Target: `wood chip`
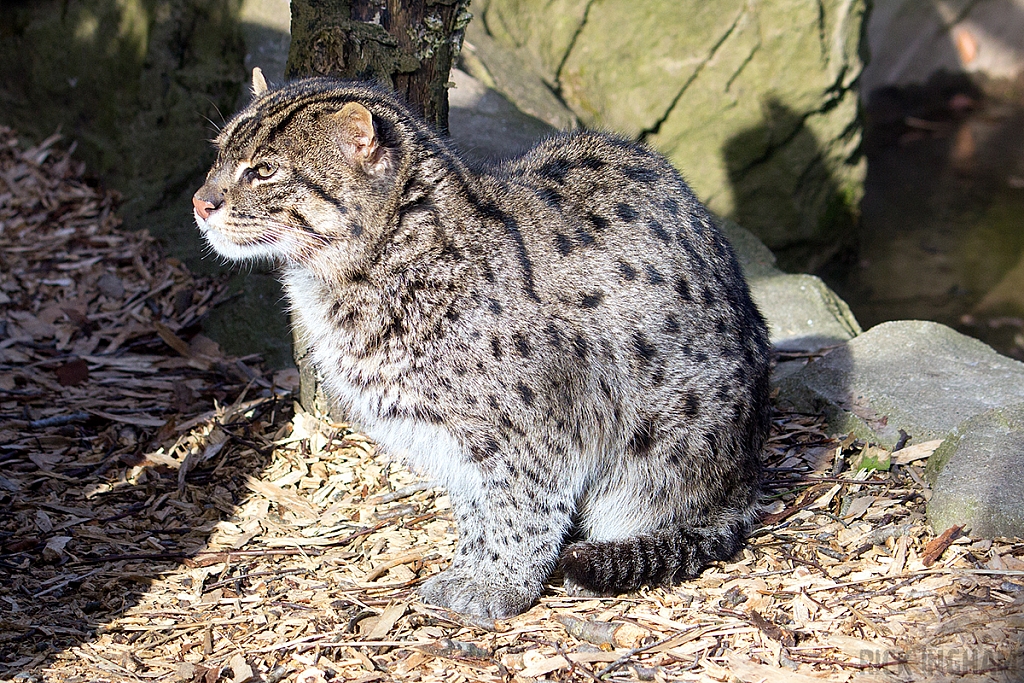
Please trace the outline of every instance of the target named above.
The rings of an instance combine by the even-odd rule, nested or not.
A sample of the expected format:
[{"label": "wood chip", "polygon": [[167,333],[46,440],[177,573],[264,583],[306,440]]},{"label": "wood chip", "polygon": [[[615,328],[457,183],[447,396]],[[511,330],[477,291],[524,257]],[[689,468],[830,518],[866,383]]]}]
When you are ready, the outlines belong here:
[{"label": "wood chip", "polygon": [[747,615],[749,619],[753,624],[770,638],[783,645],[788,647],[792,647],[796,645],[796,639],[793,633],[780,627],[776,624],[767,621],[760,613],[755,610],[751,610]]},{"label": "wood chip", "polygon": [[945,530],[939,537],[932,540],[924,549],[922,556],[922,562],[925,567],[931,567],[960,534],[963,529],[963,525],[955,525]]},{"label": "wood chip", "polygon": [[397,622],[407,611],[408,605],[404,603],[397,604],[388,606],[381,614],[372,630],[367,634],[366,639],[371,641],[376,640],[383,640],[391,631]]},{"label": "wood chip", "polygon": [[925,442],[918,444],[912,444],[892,453],[891,463],[898,465],[907,465],[911,463],[929,458],[934,451],[944,442],[940,439]]},{"label": "wood chip", "polygon": [[635,624],[629,623],[618,623],[588,620],[582,620],[570,614],[559,613],[554,615],[554,619],[563,625],[569,635],[609,650],[616,648],[634,648],[650,635],[650,631]]}]

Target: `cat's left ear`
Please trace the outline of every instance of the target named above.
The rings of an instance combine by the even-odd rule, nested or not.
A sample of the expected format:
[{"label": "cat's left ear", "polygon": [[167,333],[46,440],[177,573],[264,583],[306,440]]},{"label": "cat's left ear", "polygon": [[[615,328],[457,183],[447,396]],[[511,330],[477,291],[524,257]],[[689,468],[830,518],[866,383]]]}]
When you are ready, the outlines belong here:
[{"label": "cat's left ear", "polygon": [[259,67],[254,67],[252,73],[252,91],[254,98],[259,97],[267,92],[269,88],[266,80],[262,71]]},{"label": "cat's left ear", "polygon": [[384,149],[379,143],[371,112],[364,106],[356,102],[350,102],[345,104],[341,110],[333,115],[338,125],[338,141],[345,155],[353,165],[361,166],[368,175],[377,175],[387,169],[387,156]]}]

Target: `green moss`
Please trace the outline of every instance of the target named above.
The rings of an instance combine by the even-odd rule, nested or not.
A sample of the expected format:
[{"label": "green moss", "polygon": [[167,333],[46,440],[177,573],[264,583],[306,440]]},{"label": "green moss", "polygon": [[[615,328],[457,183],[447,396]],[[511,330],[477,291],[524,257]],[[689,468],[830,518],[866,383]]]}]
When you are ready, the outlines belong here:
[{"label": "green moss", "polygon": [[950,433],[939,447],[932,453],[927,462],[925,469],[925,479],[933,486],[939,475],[956,452],[958,448],[965,431],[962,425]]}]

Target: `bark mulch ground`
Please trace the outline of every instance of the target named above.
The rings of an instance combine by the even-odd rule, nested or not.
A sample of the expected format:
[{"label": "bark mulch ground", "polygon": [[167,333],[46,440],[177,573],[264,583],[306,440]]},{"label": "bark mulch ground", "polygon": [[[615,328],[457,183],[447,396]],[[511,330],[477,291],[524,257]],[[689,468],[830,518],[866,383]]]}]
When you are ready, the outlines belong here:
[{"label": "bark mulch ground", "polygon": [[568,598],[556,582],[529,613],[501,622],[469,619],[420,603],[415,586],[445,566],[457,541],[447,496],[389,460],[349,425],[324,423],[294,406],[295,372],[266,372],[257,358],[227,358],[199,329],[203,314],[223,297],[222,281],[194,277],[143,234],[119,231],[115,196],[86,182],[81,165],[51,139],[32,149],[21,148],[10,130],[0,132],[0,681],[93,681],[484,681],[1020,681],[1024,664],[1024,543],[1019,539],[974,540],[955,531],[936,537],[925,521],[923,467],[935,445],[914,443],[892,453],[827,432],[816,417],[779,413],[769,445],[772,507],[744,552],[681,586],[604,599]]}]

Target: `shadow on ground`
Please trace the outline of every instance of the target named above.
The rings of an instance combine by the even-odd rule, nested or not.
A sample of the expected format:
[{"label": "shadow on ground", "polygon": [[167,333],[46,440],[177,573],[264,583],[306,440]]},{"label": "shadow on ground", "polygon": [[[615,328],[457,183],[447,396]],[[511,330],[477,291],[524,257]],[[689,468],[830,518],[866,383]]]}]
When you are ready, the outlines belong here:
[{"label": "shadow on ground", "polygon": [[[168,255],[182,260],[194,273],[205,274],[224,272],[218,260],[207,258],[191,215],[191,194],[200,186],[214,157],[210,141],[221,122],[235,110],[247,82],[239,0],[46,0],[31,3],[25,0],[0,4],[0,123],[11,127],[30,142],[38,142],[57,131],[87,165],[96,182],[117,190],[123,199],[118,210],[129,230],[147,230],[162,242]],[[261,353],[274,368],[290,365],[290,335],[280,301],[280,290],[273,277],[261,271],[245,281],[233,281],[234,305],[213,311],[208,317],[209,330],[230,354]]]}]

